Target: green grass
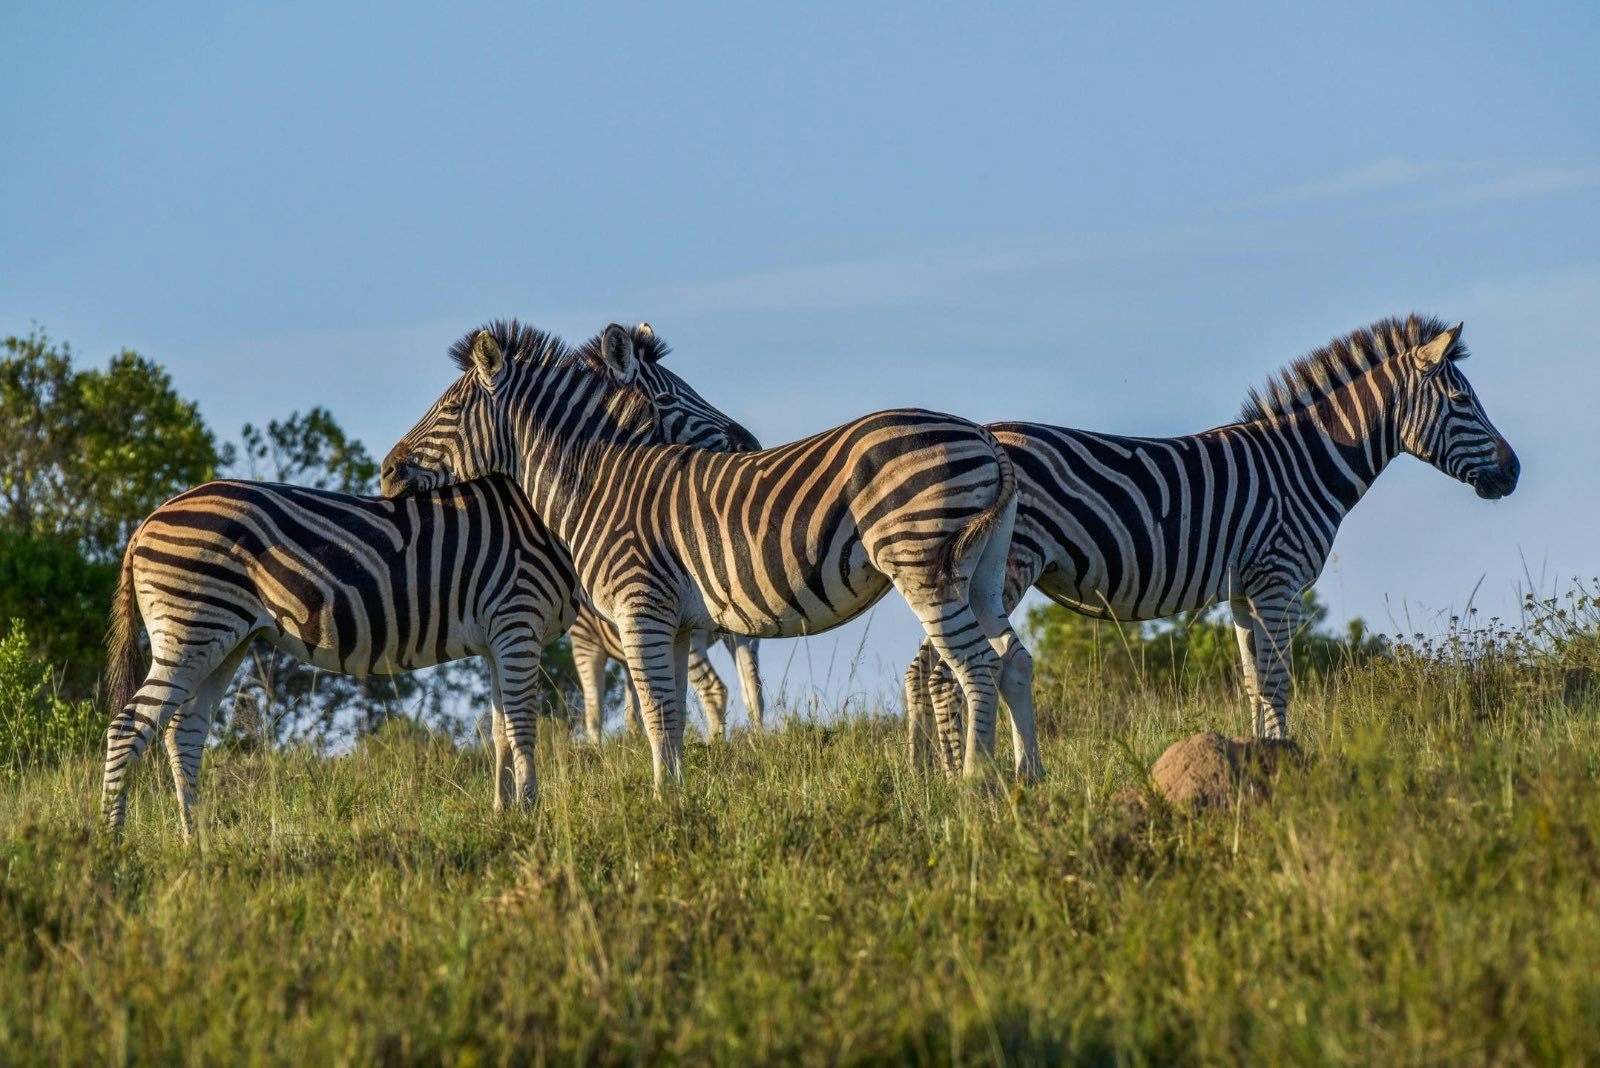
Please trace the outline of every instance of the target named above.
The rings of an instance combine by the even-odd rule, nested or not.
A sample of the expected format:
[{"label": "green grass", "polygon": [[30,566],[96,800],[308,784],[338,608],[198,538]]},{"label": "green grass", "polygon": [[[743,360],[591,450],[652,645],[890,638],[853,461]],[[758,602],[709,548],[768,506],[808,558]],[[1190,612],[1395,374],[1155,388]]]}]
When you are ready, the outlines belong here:
[{"label": "green grass", "polygon": [[1385,664],[1299,695],[1291,716],[1310,766],[1287,773],[1271,805],[1125,826],[1108,799],[1171,741],[1202,728],[1238,729],[1244,713],[1232,695],[1175,699],[1148,692],[1079,694],[1069,711],[1044,703],[1046,782],[1018,790],[1003,776],[964,787],[905,772],[901,728],[890,719],[790,727],[760,741],[691,748],[683,793],[664,802],[651,797],[644,746],[625,741],[597,752],[552,734],[541,740],[542,806],[533,816],[494,817],[484,755],[411,742],[366,745],[350,757],[211,754],[203,780],[200,842],[183,846],[165,768],[148,759],[134,781],[126,840],[113,845],[92,830],[99,769],[86,759],[34,771],[0,793],[0,1061],[352,1062],[911,1061],[1482,1063],[1600,1060],[1600,704],[1583,676],[1532,673],[1481,678]]}]

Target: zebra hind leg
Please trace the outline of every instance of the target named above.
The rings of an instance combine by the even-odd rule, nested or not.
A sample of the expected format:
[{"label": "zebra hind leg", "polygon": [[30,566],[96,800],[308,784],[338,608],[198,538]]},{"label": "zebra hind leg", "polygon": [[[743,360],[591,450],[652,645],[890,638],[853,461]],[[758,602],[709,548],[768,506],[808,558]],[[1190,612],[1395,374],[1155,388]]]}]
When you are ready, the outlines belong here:
[{"label": "zebra hind leg", "polygon": [[166,727],[164,738],[179,803],[182,832],[186,841],[192,840],[195,830],[193,811],[198,799],[198,783],[205,743],[218,704],[225,693],[247,651],[247,645],[242,641],[238,648],[197,687],[194,697],[173,716]]},{"label": "zebra hind leg", "polygon": [[927,583],[908,588],[896,582],[918,616],[940,657],[952,670],[965,697],[970,714],[963,767],[965,775],[975,775],[993,750],[995,722],[999,704],[998,679],[1000,660],[973,611],[956,590],[937,596],[933,595],[934,583]]},{"label": "zebra hind leg", "polygon": [[1010,549],[1015,513],[1014,503],[982,549],[969,586],[968,601],[979,623],[1000,659],[998,683],[1011,720],[1015,771],[1020,778],[1032,780],[1042,775],[1042,764],[1038,748],[1033,701],[1033,659],[1010,622],[1006,604],[1015,602],[1007,588],[1007,560]]},{"label": "zebra hind leg", "polygon": [[156,736],[209,676],[221,658],[213,646],[210,656],[197,650],[185,654],[181,642],[152,639],[154,654],[152,665],[144,681],[124,708],[114,716],[107,730],[107,755],[104,769],[101,806],[103,825],[113,832],[120,832],[125,821],[127,777]]}]

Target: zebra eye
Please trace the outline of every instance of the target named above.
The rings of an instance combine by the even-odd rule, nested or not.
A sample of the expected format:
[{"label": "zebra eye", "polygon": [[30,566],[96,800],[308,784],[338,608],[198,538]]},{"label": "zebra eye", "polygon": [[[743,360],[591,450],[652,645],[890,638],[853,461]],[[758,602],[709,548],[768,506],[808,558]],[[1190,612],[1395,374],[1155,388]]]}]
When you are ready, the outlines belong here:
[{"label": "zebra eye", "polygon": [[1463,391],[1455,389],[1451,389],[1447,391],[1447,396],[1450,401],[1456,403],[1466,403],[1468,399],[1467,394]]},{"label": "zebra eye", "polygon": [[459,402],[446,402],[439,407],[439,414],[447,416],[458,414],[462,409],[463,405]]},{"label": "zebra eye", "polygon": [[675,407],[677,403],[677,398],[669,392],[656,393],[654,400],[657,407],[662,408],[666,408]]}]

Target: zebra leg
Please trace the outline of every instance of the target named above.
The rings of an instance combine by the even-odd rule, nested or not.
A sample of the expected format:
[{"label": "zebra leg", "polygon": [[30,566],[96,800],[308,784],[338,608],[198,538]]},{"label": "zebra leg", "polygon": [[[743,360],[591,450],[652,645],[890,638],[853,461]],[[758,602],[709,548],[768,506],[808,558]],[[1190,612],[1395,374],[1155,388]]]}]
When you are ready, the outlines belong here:
[{"label": "zebra leg", "polygon": [[180,808],[180,820],[185,841],[191,840],[195,832],[193,810],[198,798],[198,783],[205,742],[218,704],[225,693],[247,651],[247,645],[242,641],[240,646],[199,685],[193,698],[178,711],[168,723],[164,737]]},{"label": "zebra leg", "polygon": [[908,590],[902,589],[943,661],[951,668],[966,698],[971,720],[966,739],[964,774],[971,776],[978,772],[983,758],[992,755],[996,715],[999,703],[998,675],[1001,662],[972,609],[953,592],[939,599],[931,596],[932,583]]},{"label": "zebra leg", "polygon": [[764,728],[764,699],[759,671],[758,654],[758,639],[742,636],[733,636],[732,641],[734,655],[740,678],[741,693],[753,732],[760,733]]},{"label": "zebra leg", "polygon": [[1291,688],[1292,638],[1298,617],[1299,597],[1294,591],[1273,591],[1255,598],[1237,597],[1229,599],[1241,656],[1246,695],[1251,706],[1253,735],[1258,738],[1279,739],[1287,737],[1287,707]]},{"label": "zebra leg", "polygon": [[513,805],[517,797],[511,741],[507,729],[504,705],[498,674],[491,661],[490,681],[491,687],[491,730],[495,754],[494,775],[495,784],[494,811],[500,812]]},{"label": "zebra leg", "polygon": [[626,698],[626,721],[628,733],[633,735],[646,731],[645,725],[638,697],[637,689],[633,686],[631,675],[624,665],[623,670],[624,693]]},{"label": "zebra leg", "polygon": [[938,763],[934,744],[935,712],[931,695],[932,675],[941,661],[931,642],[925,639],[907,670],[904,678],[908,742],[908,763],[912,771]]},{"label": "zebra leg", "polygon": [[908,767],[914,772],[924,765],[931,754],[931,742],[925,735],[928,720],[933,712],[928,698],[925,662],[927,655],[931,650],[931,645],[925,640],[904,675],[904,693],[908,748]]},{"label": "zebra leg", "polygon": [[956,777],[961,773],[965,747],[963,717],[963,692],[951,670],[935,655],[928,682],[936,730],[936,757],[948,777]]},{"label": "zebra leg", "polygon": [[617,620],[632,684],[651,746],[655,788],[658,794],[665,779],[682,784],[682,744],[684,725],[683,705],[680,700],[679,660],[687,661],[688,635],[678,635],[674,627],[660,619],[631,614]]},{"label": "zebra leg", "polygon": [[602,740],[604,715],[606,652],[599,645],[574,640],[572,647],[575,670],[581,686],[584,705],[585,735],[587,740],[597,744]]},{"label": "zebra leg", "polygon": [[688,684],[693,687],[701,702],[707,718],[707,741],[720,740],[725,737],[728,689],[709,662],[705,632],[697,631],[692,634],[686,663]]},{"label": "zebra leg", "polygon": [[[533,627],[519,615],[496,629],[490,640],[491,689],[504,721],[502,736],[512,755],[514,777],[513,798],[524,809],[531,808],[538,800],[538,782],[535,758],[538,700],[541,682],[539,654],[542,646]],[[497,757],[497,794],[502,805],[506,801],[501,758]]]},{"label": "zebra leg", "polygon": [[181,641],[167,641],[157,638],[152,641],[152,666],[143,683],[122,711],[114,717],[107,730],[107,752],[102,791],[102,820],[108,830],[120,831],[124,823],[126,803],[126,777],[156,736],[209,675],[219,659],[216,653],[184,656]]},{"label": "zebra leg", "polygon": [[1015,771],[1020,778],[1031,780],[1040,777],[1043,769],[1038,747],[1033,702],[1033,658],[1010,623],[1008,608],[1016,600],[1008,600],[1007,565],[1015,519],[1015,500],[984,546],[969,585],[968,602],[1000,661],[998,684],[1011,720]]}]

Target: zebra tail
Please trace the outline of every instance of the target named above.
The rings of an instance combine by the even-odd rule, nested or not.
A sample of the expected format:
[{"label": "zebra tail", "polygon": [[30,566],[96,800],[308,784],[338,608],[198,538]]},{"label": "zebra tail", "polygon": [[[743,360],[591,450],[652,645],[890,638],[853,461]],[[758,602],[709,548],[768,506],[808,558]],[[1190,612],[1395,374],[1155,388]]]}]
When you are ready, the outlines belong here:
[{"label": "zebra tail", "polygon": [[941,593],[947,594],[956,589],[959,584],[961,562],[975,544],[979,544],[993,532],[1016,494],[1017,486],[1013,463],[1001,445],[990,436],[991,445],[999,468],[998,494],[994,502],[953,535],[936,552],[936,577]]},{"label": "zebra tail", "polygon": [[104,691],[109,715],[114,718],[124,710],[144,675],[145,659],[138,638],[139,615],[135,595],[132,569],[134,540],[130,539],[122,564],[119,580],[111,611],[106,642],[108,654]]}]

